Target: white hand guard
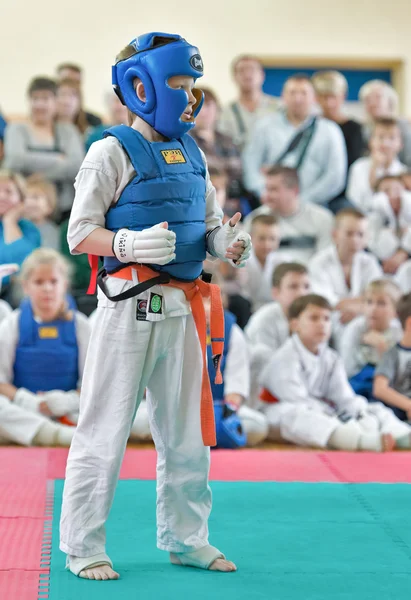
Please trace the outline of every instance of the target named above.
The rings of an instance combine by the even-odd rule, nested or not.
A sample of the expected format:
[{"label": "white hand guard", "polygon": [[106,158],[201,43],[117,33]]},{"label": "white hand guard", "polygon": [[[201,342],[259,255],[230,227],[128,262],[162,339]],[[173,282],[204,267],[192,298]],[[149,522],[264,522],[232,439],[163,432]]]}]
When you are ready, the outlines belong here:
[{"label": "white hand guard", "polygon": [[244,248],[240,258],[236,263],[230,259],[228,261],[233,267],[240,268],[244,267],[246,262],[250,256],[252,245],[250,235],[242,230],[237,223],[233,228],[228,221],[217,233],[214,238],[214,246],[217,256],[222,260],[227,261],[225,255],[228,248],[233,245],[234,242],[243,242]]},{"label": "white hand guard", "polygon": [[31,412],[39,412],[39,406],[42,401],[41,397],[31,392],[24,388],[19,388],[16,393],[13,400],[14,404],[19,406],[24,409]]},{"label": "white hand guard", "polygon": [[159,225],[154,226],[138,232],[124,228],[119,230],[115,235],[113,241],[113,250],[114,254],[119,261],[124,263],[135,262],[149,264],[165,265],[175,259],[175,249],[176,237],[174,232]]},{"label": "white hand guard", "polygon": [[75,391],[66,392],[59,390],[53,390],[42,394],[41,397],[46,403],[52,415],[56,417],[60,417],[79,410],[79,394]]}]

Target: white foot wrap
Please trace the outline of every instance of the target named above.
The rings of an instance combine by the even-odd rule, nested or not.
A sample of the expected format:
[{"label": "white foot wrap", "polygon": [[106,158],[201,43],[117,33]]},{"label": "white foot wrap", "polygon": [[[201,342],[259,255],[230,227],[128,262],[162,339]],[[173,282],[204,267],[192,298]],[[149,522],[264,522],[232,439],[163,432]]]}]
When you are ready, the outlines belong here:
[{"label": "white foot wrap", "polygon": [[216,548],[210,545],[208,545],[193,552],[185,553],[170,553],[170,559],[173,564],[177,565],[190,566],[207,570],[217,558],[225,559],[225,556]]},{"label": "white foot wrap", "polygon": [[112,568],[113,567],[112,562],[108,556],[104,553],[100,553],[89,557],[81,557],[67,556],[66,563],[66,569],[69,569],[74,575],[79,576],[83,570],[95,567],[104,565],[108,565]]}]

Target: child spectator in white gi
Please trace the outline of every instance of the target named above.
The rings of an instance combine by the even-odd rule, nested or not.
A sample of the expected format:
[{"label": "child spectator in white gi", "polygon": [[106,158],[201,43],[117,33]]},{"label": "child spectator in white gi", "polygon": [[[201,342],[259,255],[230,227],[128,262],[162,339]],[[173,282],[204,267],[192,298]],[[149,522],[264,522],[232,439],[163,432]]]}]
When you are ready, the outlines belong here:
[{"label": "child spectator in white gi", "polygon": [[39,175],[32,175],[27,179],[26,184],[27,192],[24,201],[24,216],[33,223],[35,224],[41,235],[41,246],[54,249],[60,251],[60,229],[50,218],[56,209],[57,199],[55,186]]},{"label": "child spectator in white gi", "polygon": [[384,272],[391,275],[395,274],[400,266],[406,262],[411,252],[411,192],[407,191],[400,177],[396,176],[385,176],[377,184],[377,192],[373,198],[373,206],[368,218],[370,233],[369,248],[382,263]]},{"label": "child spectator in white gi", "polygon": [[276,266],[284,262],[285,257],[279,256],[277,251],[280,244],[280,235],[278,222],[275,216],[271,215],[260,215],[253,219],[250,232],[252,243],[252,250],[250,258],[246,265],[242,270],[238,272],[238,278],[240,283],[241,295],[246,298],[251,302],[253,312],[272,300],[271,289],[272,274]]},{"label": "child spectator in white gi", "polygon": [[368,285],[365,292],[365,314],[356,318],[347,325],[344,330],[341,343],[341,354],[351,385],[356,393],[371,399],[375,367],[379,362],[383,354],[403,337],[400,323],[396,317],[396,306],[402,292],[397,285],[389,280],[376,280]]},{"label": "child spectator in white gi", "polygon": [[293,335],[273,356],[262,375],[261,382],[263,389],[261,397],[267,402],[263,410],[268,418],[270,428],[280,429],[281,435],[285,440],[301,446],[315,446],[349,451],[362,450],[377,452],[391,450],[395,447],[410,448],[410,426],[400,421],[391,410],[379,403],[369,404],[365,398],[356,395],[349,384],[342,361],[334,350],[328,347],[331,331],[331,306],[325,298],[314,294],[310,294],[294,301],[289,310],[289,316]]},{"label": "child spectator in white gi", "polygon": [[411,290],[411,260],[409,260],[401,266],[398,270],[394,278],[394,279],[397,284],[401,289],[404,294],[408,294]]},{"label": "child spectator in white gi", "polygon": [[249,231],[253,217],[262,214],[274,214],[278,221],[280,232],[280,245],[278,254],[287,256],[289,260],[307,264],[313,255],[332,243],[333,215],[328,209],[310,202],[302,202],[299,196],[299,179],[297,169],[277,165],[269,168],[266,174],[265,190],[262,196],[262,206],[248,215],[244,223],[245,229]]},{"label": "child spectator in white gi", "polygon": [[[1,292],[2,283],[3,279],[18,272],[19,268],[18,264],[2,264],[0,267],[0,290]],[[0,299],[0,322],[4,320],[12,311],[10,304],[4,300]]]},{"label": "child spectator in white gi", "polygon": [[370,282],[383,276],[382,270],[377,260],[372,254],[365,252],[368,240],[367,221],[363,214],[356,210],[347,208],[340,211],[336,216],[334,234],[334,244],[317,254],[312,260],[310,266],[310,275],[313,291],[326,297],[337,313],[333,319],[335,326],[335,341],[338,348],[343,326],[364,312],[364,304],[363,293],[366,287]]},{"label": "child spectator in white gi", "polygon": [[407,294],[400,299],[397,306],[397,313],[403,329],[403,335],[399,343],[386,352],[377,367],[375,373],[374,386],[373,390],[374,396],[392,408],[394,412],[400,419],[410,421],[411,419],[411,294]]},{"label": "child spectator in white gi", "polygon": [[[25,183],[22,177],[9,171],[0,171],[0,264],[7,264],[14,263],[20,266],[26,257],[36,248],[40,246],[41,240],[40,234],[35,225],[23,218],[24,202],[26,191]],[[15,306],[17,302],[18,289],[8,276],[2,279],[2,289],[1,296]]]},{"label": "child spectator in white gi", "polygon": [[361,158],[354,162],[349,171],[346,196],[353,205],[365,214],[369,213],[373,207],[373,197],[376,185],[380,178],[387,175],[400,175],[406,170],[406,166],[399,161],[398,155],[402,147],[401,133],[397,121],[391,118],[379,118],[375,122],[369,144],[370,150],[370,156]]},{"label": "child spectator in white gi", "polygon": [[50,249],[39,249],[32,253],[23,264],[21,274],[24,290],[28,297],[22,303],[21,307],[4,320],[0,326],[0,403],[2,435],[12,441],[26,445],[70,445],[75,428],[53,421],[58,418],[64,423],[73,425],[77,420],[79,405],[79,388],[83,372],[89,337],[89,325],[86,317],[70,308],[66,296],[69,281],[66,261],[56,252]]},{"label": "child spectator in white gi", "polygon": [[258,399],[259,379],[262,372],[273,353],[282,346],[289,336],[288,310],[294,299],[307,294],[310,290],[310,283],[307,268],[299,263],[289,262],[277,266],[273,274],[272,285],[272,297],[275,302],[271,302],[260,308],[251,318],[246,327],[245,332],[250,348],[251,374],[251,384],[250,405],[256,407],[259,403]]}]

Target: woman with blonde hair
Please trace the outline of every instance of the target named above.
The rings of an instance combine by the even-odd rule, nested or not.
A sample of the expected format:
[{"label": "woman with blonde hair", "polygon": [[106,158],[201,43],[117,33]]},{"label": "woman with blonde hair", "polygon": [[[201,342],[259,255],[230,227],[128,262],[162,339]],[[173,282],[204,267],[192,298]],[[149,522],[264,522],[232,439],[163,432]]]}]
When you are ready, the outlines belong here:
[{"label": "woman with blonde hair", "polygon": [[57,85],[57,117],[58,121],[73,124],[79,131],[82,136],[85,136],[91,126],[87,119],[87,115],[83,108],[83,101],[80,83],[73,79],[62,79]]},{"label": "woman with blonde hair", "polygon": [[[0,326],[0,415],[3,408],[7,413],[23,411],[25,416],[17,420],[16,427],[10,422],[6,432],[10,440],[27,445],[69,445],[73,435],[79,407],[79,393],[89,338],[89,323],[86,317],[72,308],[72,303],[67,295],[70,276],[70,265],[57,251],[42,248],[33,252],[23,263],[20,276],[26,297],[19,308],[3,320]],[[0,416],[0,431],[4,426],[3,418]],[[71,426],[61,428],[60,423]],[[26,430],[21,424],[26,421]]]},{"label": "woman with blonde hair", "polygon": [[315,73],[312,78],[312,82],[316,93],[317,101],[321,108],[323,117],[333,121],[339,125],[343,133],[347,149],[347,155],[348,167],[356,160],[363,155],[364,143],[360,123],[352,119],[348,118],[344,111],[344,105],[348,89],[348,84],[346,78],[339,71],[324,71]]},{"label": "woman with blonde hair", "polygon": [[411,165],[411,125],[406,118],[398,118],[398,94],[392,85],[382,80],[375,79],[369,81],[360,88],[359,95],[359,99],[363,104],[366,116],[366,120],[363,126],[363,136],[367,147],[376,120],[387,117],[397,119],[401,132],[403,144],[403,148],[399,155],[399,160],[403,163],[410,167]]}]

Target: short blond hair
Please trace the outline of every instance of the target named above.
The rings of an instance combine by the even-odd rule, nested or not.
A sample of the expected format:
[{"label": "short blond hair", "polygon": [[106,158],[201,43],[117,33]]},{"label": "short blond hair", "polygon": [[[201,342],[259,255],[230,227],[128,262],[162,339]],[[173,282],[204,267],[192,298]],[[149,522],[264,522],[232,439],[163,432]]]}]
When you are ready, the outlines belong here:
[{"label": "short blond hair", "polygon": [[319,95],[337,95],[341,94],[346,95],[348,91],[348,83],[343,74],[335,70],[331,70],[325,71],[316,72],[312,77],[312,81],[315,91]]},{"label": "short blond hair", "polygon": [[[55,250],[48,248],[38,248],[31,253],[23,262],[19,275],[19,279],[23,284],[28,281],[37,267],[44,265],[56,266],[60,271],[67,283],[70,284],[73,269],[72,266],[65,257]],[[56,318],[69,321],[73,319],[73,314],[69,307],[66,299],[64,299],[58,314]]]},{"label": "short blond hair", "polygon": [[26,195],[26,182],[24,178],[19,174],[7,169],[2,169],[0,172],[0,180],[7,181],[11,181],[16,188],[19,194],[21,203],[23,201]]},{"label": "short blond hair", "polygon": [[366,100],[367,96],[377,90],[382,90],[388,99],[391,107],[391,114],[396,115],[398,111],[398,95],[396,91],[393,86],[382,80],[377,79],[366,82],[360,89],[359,94],[359,99],[363,102]]},{"label": "short blond hair", "polygon": [[387,279],[380,279],[372,282],[367,285],[365,289],[365,295],[369,294],[378,293],[382,293],[388,295],[395,307],[400,299],[402,294],[401,290],[397,284],[391,280]]},{"label": "short blond hair", "polygon": [[51,215],[56,210],[57,202],[57,198],[56,187],[52,183],[48,181],[38,174],[34,174],[27,178],[26,183],[26,189],[28,194],[30,190],[36,190],[43,194],[48,204]]}]

